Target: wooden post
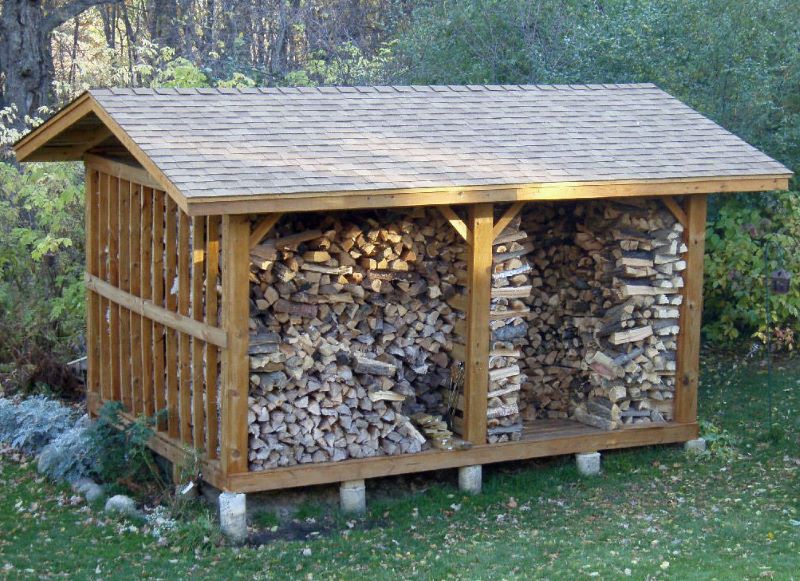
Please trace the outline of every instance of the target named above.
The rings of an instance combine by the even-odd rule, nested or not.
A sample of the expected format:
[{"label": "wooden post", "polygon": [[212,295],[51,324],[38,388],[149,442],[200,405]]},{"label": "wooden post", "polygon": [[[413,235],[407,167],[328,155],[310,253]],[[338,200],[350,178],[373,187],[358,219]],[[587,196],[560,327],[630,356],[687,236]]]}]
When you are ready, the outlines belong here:
[{"label": "wooden post", "polygon": [[468,248],[467,328],[464,395],[464,425],[463,438],[475,444],[482,444],[486,442],[487,428],[488,363],[490,346],[490,307],[493,225],[493,205],[489,203],[470,205],[468,219],[472,240]]},{"label": "wooden post", "polygon": [[[87,289],[87,306],[86,315],[87,331],[86,335],[87,353],[87,406],[89,413],[93,416],[97,415],[101,399],[99,370],[100,305],[99,296],[94,292]],[[90,275],[99,276],[99,241],[98,236],[100,219],[98,202],[99,198],[98,184],[99,178],[98,172],[87,165],[85,169],[86,181],[85,203],[86,217],[86,270]]]},{"label": "wooden post", "polygon": [[[184,333],[179,333],[179,402],[180,436],[184,443],[192,444],[191,421],[192,416],[191,401],[191,386],[190,337]],[[178,310],[181,315],[189,317],[190,313],[190,263],[191,259],[190,236],[190,221],[188,215],[179,210],[178,273]]]},{"label": "wooden post", "polygon": [[[207,229],[205,307],[205,319],[207,324],[216,327],[218,323],[218,304],[217,285],[219,274],[220,242],[219,238],[220,220],[219,216],[208,216],[207,221]],[[206,343],[206,417],[207,451],[209,459],[216,459],[218,455],[218,430],[219,432],[217,401],[217,390],[219,353],[216,346]]]},{"label": "wooden post", "polygon": [[680,329],[677,341],[677,364],[674,418],[677,423],[696,423],[699,374],[699,361],[703,282],[703,269],[707,204],[707,196],[703,194],[689,195],[686,206],[687,224],[684,233],[684,239],[688,249],[686,257],[685,284],[683,291],[683,300],[680,319]]},{"label": "wooden post", "polygon": [[224,476],[248,471],[248,431],[247,408],[249,377],[248,349],[249,339],[249,255],[250,225],[246,215],[225,215],[222,221],[222,301],[223,327],[227,334],[227,346],[222,355],[222,387],[221,410],[222,422],[220,467]]}]

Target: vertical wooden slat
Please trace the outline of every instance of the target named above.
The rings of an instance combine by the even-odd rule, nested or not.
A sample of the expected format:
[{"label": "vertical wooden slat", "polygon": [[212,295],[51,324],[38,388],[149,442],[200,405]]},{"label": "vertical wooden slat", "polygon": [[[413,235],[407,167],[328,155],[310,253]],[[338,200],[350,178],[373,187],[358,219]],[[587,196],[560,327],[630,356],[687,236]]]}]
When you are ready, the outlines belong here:
[{"label": "vertical wooden slat", "polygon": [[222,277],[223,327],[228,335],[227,347],[222,353],[222,389],[221,410],[222,420],[220,465],[223,477],[235,473],[247,472],[248,466],[248,425],[247,420],[248,380],[248,366],[249,268],[249,257],[248,248],[250,232],[248,217],[240,215],[227,215],[222,217]]},{"label": "vertical wooden slat", "polygon": [[[205,217],[194,217],[192,221],[192,243],[193,249],[191,275],[192,276],[191,307],[192,317],[198,321],[203,321],[203,286],[205,274]],[[193,446],[198,449],[204,448],[204,363],[203,359],[204,347],[204,342],[196,338],[192,338],[192,388]]]},{"label": "vertical wooden slat", "polygon": [[684,274],[683,302],[681,307],[680,328],[677,340],[677,364],[674,420],[680,423],[691,423],[697,421],[697,404],[699,377],[699,364],[703,279],[703,269],[707,204],[707,197],[704,193],[689,196],[686,204],[687,224],[684,233],[684,240],[687,246],[686,261],[687,265]]},{"label": "vertical wooden slat", "polygon": [[[129,257],[130,265],[129,282],[131,294],[137,297],[141,296],[141,225],[142,220],[141,195],[141,185],[130,182],[130,200]],[[143,413],[142,372],[141,316],[130,312],[130,352],[131,356],[130,365],[130,378],[132,398],[132,412],[137,415]]]},{"label": "vertical wooden slat", "polygon": [[[155,190],[154,194],[153,211],[153,256],[152,289],[153,300],[156,305],[165,307],[165,278],[164,265],[166,204],[164,191]],[[167,419],[162,413],[167,407],[165,369],[165,328],[161,324],[153,323],[153,373],[155,397],[155,410],[159,413],[158,430],[163,431],[167,429]]]},{"label": "vertical wooden slat", "polygon": [[[109,189],[109,200],[108,207],[109,233],[108,248],[109,262],[108,266],[109,270],[108,282],[118,288],[120,283],[119,268],[119,246],[120,234],[119,213],[120,199],[118,178],[108,175]],[[122,401],[120,369],[120,307],[110,302],[110,350],[111,388],[112,398],[116,401]]]},{"label": "vertical wooden slat", "polygon": [[[93,416],[97,415],[101,399],[100,389],[99,368],[100,355],[99,350],[100,325],[99,312],[99,295],[87,289],[86,318],[87,329],[86,334],[87,360],[87,406],[89,413]],[[86,225],[86,270],[90,275],[99,276],[99,258],[98,235],[99,231],[98,182],[98,172],[87,165],[85,171],[86,190],[85,197]]]},{"label": "vertical wooden slat", "polygon": [[[179,393],[180,435],[182,440],[187,444],[191,443],[191,384],[190,337],[184,333],[179,333],[179,352],[180,372]],[[185,316],[190,316],[190,270],[191,252],[189,240],[190,236],[189,229],[190,224],[188,216],[183,212],[179,210],[178,282],[178,305],[179,313]]]},{"label": "vertical wooden slat", "polygon": [[[109,271],[108,264],[109,218],[109,179],[106,174],[100,173],[98,179],[99,198],[98,203],[99,216],[98,241],[98,275],[103,281],[108,282]],[[100,327],[100,335],[98,339],[101,347],[100,364],[100,380],[101,398],[105,401],[113,399],[110,363],[111,357],[110,353],[109,301],[100,297],[97,315]]]},{"label": "vertical wooden slat", "polygon": [[[131,218],[130,197],[130,182],[120,179],[118,183],[119,203],[119,256],[118,260],[119,280],[119,288],[127,293],[130,289],[130,222]],[[127,410],[133,412],[130,358],[131,354],[131,340],[130,331],[131,313],[123,307],[119,307],[119,370],[123,404]]]},{"label": "vertical wooden slat", "polygon": [[[167,195],[166,200],[165,240],[165,298],[166,308],[171,311],[177,311],[177,294],[173,291],[177,273],[176,269],[177,263],[177,204]],[[166,400],[168,411],[168,433],[170,437],[177,438],[180,433],[178,406],[178,345],[177,333],[165,327],[166,353],[165,365],[166,369],[167,395]]]},{"label": "vertical wooden slat", "polygon": [[490,323],[489,319],[490,307],[492,253],[493,233],[493,205],[489,203],[470,205],[469,212],[469,228],[472,233],[472,242],[468,247],[467,329],[464,396],[464,438],[475,444],[482,444],[486,443],[487,425],[488,365],[490,345]]},{"label": "vertical wooden slat", "polygon": [[[152,188],[142,188],[142,197],[140,231],[140,286],[142,299],[153,300],[152,272],[153,223],[153,197],[154,193]],[[153,323],[144,317],[140,317],[141,355],[141,390],[143,398],[143,413],[149,417],[155,413],[153,387],[154,383],[153,372],[154,368]]]},{"label": "vertical wooden slat", "polygon": [[[205,307],[205,316],[207,325],[218,326],[218,304],[217,287],[219,271],[219,259],[220,243],[219,238],[220,218],[216,216],[208,216],[207,223],[206,272]],[[218,431],[219,427],[217,406],[218,356],[218,347],[206,343],[206,417],[207,451],[209,459],[216,459],[218,455]]]}]

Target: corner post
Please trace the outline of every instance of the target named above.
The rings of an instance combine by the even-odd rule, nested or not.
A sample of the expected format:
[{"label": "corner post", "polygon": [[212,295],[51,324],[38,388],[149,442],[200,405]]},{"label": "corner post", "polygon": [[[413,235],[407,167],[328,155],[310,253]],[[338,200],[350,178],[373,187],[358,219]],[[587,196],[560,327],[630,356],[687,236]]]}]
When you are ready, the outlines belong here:
[{"label": "corner post", "polygon": [[702,302],[705,235],[707,208],[707,195],[703,194],[687,195],[686,209],[687,222],[684,234],[684,240],[687,246],[685,282],[680,317],[680,329],[677,341],[677,364],[674,418],[677,423],[694,423],[697,419],[697,404],[699,377],[699,362]]},{"label": "corner post", "polygon": [[[87,376],[87,406],[91,416],[96,416],[101,402],[100,389],[99,341],[100,331],[100,305],[99,296],[92,290],[87,288],[86,314]],[[86,273],[95,276],[99,276],[99,249],[98,236],[100,219],[98,201],[99,174],[90,165],[85,163],[85,174],[86,250]]]},{"label": "corner post", "polygon": [[249,288],[249,243],[250,231],[249,220],[246,215],[225,215],[222,220],[222,307],[223,327],[227,335],[227,348],[222,351],[221,444],[220,467],[224,478],[234,473],[242,473],[248,471],[248,424],[247,420],[248,402]]},{"label": "corner post", "polygon": [[487,417],[488,371],[490,344],[490,304],[493,228],[494,222],[493,203],[482,203],[469,206],[469,229],[472,234],[471,243],[468,247],[467,327],[464,396],[464,430],[463,437],[474,444],[485,444],[487,437]]}]

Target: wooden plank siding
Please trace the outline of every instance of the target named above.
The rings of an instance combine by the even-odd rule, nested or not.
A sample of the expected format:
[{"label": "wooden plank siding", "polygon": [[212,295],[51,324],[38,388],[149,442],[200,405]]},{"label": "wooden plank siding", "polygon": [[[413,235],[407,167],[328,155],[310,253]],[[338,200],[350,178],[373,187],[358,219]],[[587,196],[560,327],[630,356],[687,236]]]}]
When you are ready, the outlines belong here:
[{"label": "wooden plank siding", "polygon": [[[141,415],[167,417],[167,421],[157,421],[153,448],[168,451],[172,460],[184,457],[176,451],[194,448],[204,452],[204,473],[217,474],[219,445],[217,399],[220,354],[228,347],[227,333],[217,325],[220,238],[220,217],[189,218],[163,191],[144,184],[110,175],[87,161],[86,221],[87,225],[87,346],[89,407],[94,415],[105,402],[120,402],[130,420]],[[245,298],[244,338],[247,334],[247,303]]]}]

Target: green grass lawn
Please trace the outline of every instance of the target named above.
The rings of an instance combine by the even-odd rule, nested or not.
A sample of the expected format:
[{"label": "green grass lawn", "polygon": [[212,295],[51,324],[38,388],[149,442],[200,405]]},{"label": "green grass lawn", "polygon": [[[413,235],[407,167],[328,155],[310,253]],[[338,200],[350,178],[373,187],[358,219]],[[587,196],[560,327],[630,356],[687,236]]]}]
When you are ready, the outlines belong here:
[{"label": "green grass lawn", "polygon": [[[329,529],[306,540],[275,540],[259,547],[235,548],[215,545],[198,524],[206,519],[197,509],[187,526],[164,543],[145,533],[143,523],[108,519],[94,508],[70,501],[71,492],[39,477],[31,465],[0,458],[0,577],[67,576],[74,578],[353,578],[576,579],[588,578],[677,579],[800,579],[800,455],[797,417],[800,410],[800,359],[775,366],[776,433],[767,438],[765,377],[758,363],[737,364],[738,356],[705,356],[699,415],[716,438],[713,454],[688,458],[678,446],[664,446],[603,454],[603,476],[590,479],[579,478],[570,458],[506,465],[485,470],[483,494],[474,498],[461,495],[453,484],[432,478],[413,481],[424,489],[413,493],[410,486],[390,499],[370,501],[368,519],[350,521],[321,507],[302,507],[307,529]],[[269,527],[273,520],[265,516],[258,521]]]}]

